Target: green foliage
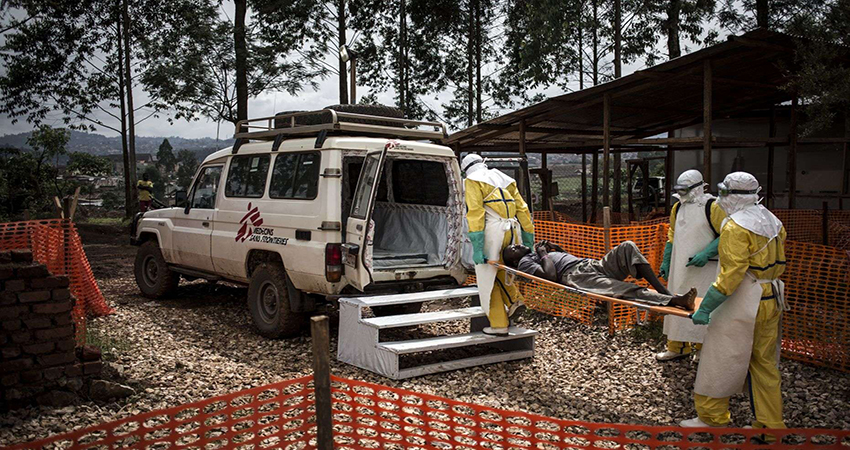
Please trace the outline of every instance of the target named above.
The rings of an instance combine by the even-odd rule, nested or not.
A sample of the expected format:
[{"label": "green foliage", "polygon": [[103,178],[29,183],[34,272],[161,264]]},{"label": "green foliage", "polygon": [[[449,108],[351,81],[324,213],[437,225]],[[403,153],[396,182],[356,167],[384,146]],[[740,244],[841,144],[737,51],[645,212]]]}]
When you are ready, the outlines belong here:
[{"label": "green foliage", "polygon": [[188,191],[195,173],[199,165],[199,163],[194,153],[188,150],[180,150],[177,154],[177,160],[179,165],[177,171],[177,184],[180,189]]},{"label": "green foliage", "polygon": [[153,189],[152,193],[153,197],[165,203],[165,190],[167,181],[157,169],[156,167],[152,166],[147,166],[144,171],[143,174],[148,176],[150,181],[153,182]]},{"label": "green foliage", "polygon": [[177,160],[173,152],[173,148],[167,139],[164,139],[158,150],[156,155],[157,157],[157,167],[165,171],[166,174],[171,174],[175,169],[177,164]]},{"label": "green foliage", "polygon": [[101,197],[102,199],[102,207],[109,211],[116,211],[124,209],[124,198],[123,194],[113,190],[109,190],[111,191],[104,192]]},{"label": "green foliage", "polygon": [[99,176],[108,176],[112,170],[112,162],[107,158],[83,152],[74,152],[70,154],[70,159],[66,168],[67,173],[74,175]]}]

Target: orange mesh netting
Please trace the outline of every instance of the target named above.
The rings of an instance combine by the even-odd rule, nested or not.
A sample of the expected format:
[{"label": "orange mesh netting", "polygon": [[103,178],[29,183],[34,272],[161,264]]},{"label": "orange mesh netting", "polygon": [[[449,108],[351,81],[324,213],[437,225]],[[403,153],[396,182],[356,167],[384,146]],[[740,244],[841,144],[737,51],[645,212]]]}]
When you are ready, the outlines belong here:
[{"label": "orange mesh netting", "polygon": [[[765,430],[721,428],[684,429],[677,427],[595,423],[557,419],[531,413],[503,410],[426,394],[359,381],[332,377],[332,420],[334,449],[457,449],[476,450],[605,448],[609,449],[734,448],[743,450],[765,448],[752,439],[763,434]],[[317,448],[315,406],[311,375],[162,410],[154,411],[33,442],[14,446],[9,449],[40,448],[129,448],[150,449],[173,448],[214,449],[234,448],[245,449],[268,448],[296,450]],[[778,440],[773,449],[808,448],[846,448],[850,443],[850,431],[827,429],[787,429],[770,431]]]},{"label": "orange mesh netting", "polygon": [[784,313],[782,320],[783,331],[782,348],[785,357],[850,372],[850,262],[847,251],[813,244],[789,241],[786,244],[786,270],[782,277],[790,310]]},{"label": "orange mesh netting", "polygon": [[30,443],[14,446],[9,449],[58,448],[72,448],[77,449],[94,448],[103,449],[114,448],[164,449],[171,447],[205,449],[242,448],[281,448],[294,449],[315,448],[315,424],[315,402],[313,396],[312,375],[241,391],[167,409],[149,412]]},{"label": "orange mesh netting", "polygon": [[76,335],[78,344],[83,345],[85,337],[85,316],[103,316],[113,312],[106,302],[96,282],[76,229],[70,220],[55,219],[4,223],[0,223],[0,250],[28,249],[32,251],[34,260],[45,265],[52,274],[69,276],[71,294],[77,299],[72,312],[76,325]]}]

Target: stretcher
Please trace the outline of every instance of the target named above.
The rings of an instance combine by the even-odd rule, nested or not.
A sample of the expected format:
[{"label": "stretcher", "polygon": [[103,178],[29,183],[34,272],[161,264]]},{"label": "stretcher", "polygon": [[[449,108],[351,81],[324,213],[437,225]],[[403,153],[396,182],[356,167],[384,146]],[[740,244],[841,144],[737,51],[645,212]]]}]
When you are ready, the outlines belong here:
[{"label": "stretcher", "polygon": [[642,310],[664,315],[671,315],[690,318],[696,309],[698,309],[702,299],[700,296],[695,299],[695,310],[691,311],[676,307],[670,306],[656,306],[634,300],[621,299],[588,292],[580,289],[564,285],[529,274],[493,261],[488,261],[489,264],[516,276],[565,291],[586,296],[593,299],[602,301],[630,306],[638,308]]}]

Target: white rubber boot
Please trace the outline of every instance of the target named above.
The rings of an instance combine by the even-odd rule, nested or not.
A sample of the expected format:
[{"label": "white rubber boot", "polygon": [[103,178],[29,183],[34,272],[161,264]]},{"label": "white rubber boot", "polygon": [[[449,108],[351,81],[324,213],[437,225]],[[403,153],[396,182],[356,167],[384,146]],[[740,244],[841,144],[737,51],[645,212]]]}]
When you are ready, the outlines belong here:
[{"label": "white rubber boot", "polygon": [[665,362],[684,358],[688,357],[691,353],[683,353],[671,352],[670,350],[658,353],[655,356],[656,360],[660,362]]},{"label": "white rubber boot", "polygon": [[704,428],[708,427],[708,428],[712,427],[712,426],[702,421],[699,417],[694,417],[696,418],[681,421],[679,425],[682,427],[691,428]]},{"label": "white rubber boot", "polygon": [[482,331],[484,334],[498,336],[508,336],[508,329],[507,327],[501,328],[485,327]]}]

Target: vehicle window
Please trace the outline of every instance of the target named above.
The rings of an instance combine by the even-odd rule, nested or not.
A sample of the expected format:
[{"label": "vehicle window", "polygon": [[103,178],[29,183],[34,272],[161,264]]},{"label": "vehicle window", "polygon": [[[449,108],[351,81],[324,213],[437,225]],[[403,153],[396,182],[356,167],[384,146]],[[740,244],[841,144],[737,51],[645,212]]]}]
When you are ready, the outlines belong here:
[{"label": "vehicle window", "polygon": [[214,209],[217,191],[221,175],[222,166],[213,166],[203,168],[193,188],[192,197],[190,204],[190,208],[210,209]]},{"label": "vehicle window", "polygon": [[225,191],[226,196],[231,197],[239,197],[258,198],[263,196],[265,188],[265,184],[269,166],[270,156],[266,155],[254,155],[236,156],[232,158],[228,172]]},{"label": "vehicle window", "polygon": [[319,169],[320,169],[320,152],[311,152],[309,153],[299,153],[279,154],[276,158],[274,166],[270,188],[270,197],[281,199],[315,199],[318,192]]},{"label": "vehicle window", "polygon": [[[359,161],[348,164],[348,172],[347,177],[349,185],[349,196],[348,200],[353,200],[360,174],[363,166],[362,159],[358,157]],[[388,202],[387,180],[386,182],[387,171],[383,171],[381,175],[381,179],[378,187],[378,191],[376,201],[383,202]]]},{"label": "vehicle window", "polygon": [[356,218],[365,219],[367,214],[370,200],[373,189],[377,181],[377,174],[381,153],[377,152],[366,156],[354,197],[350,216]]},{"label": "vehicle window", "polygon": [[394,160],[392,167],[392,186],[395,203],[400,203],[439,206],[446,206],[449,198],[449,186],[444,164],[439,162],[412,160]]}]

